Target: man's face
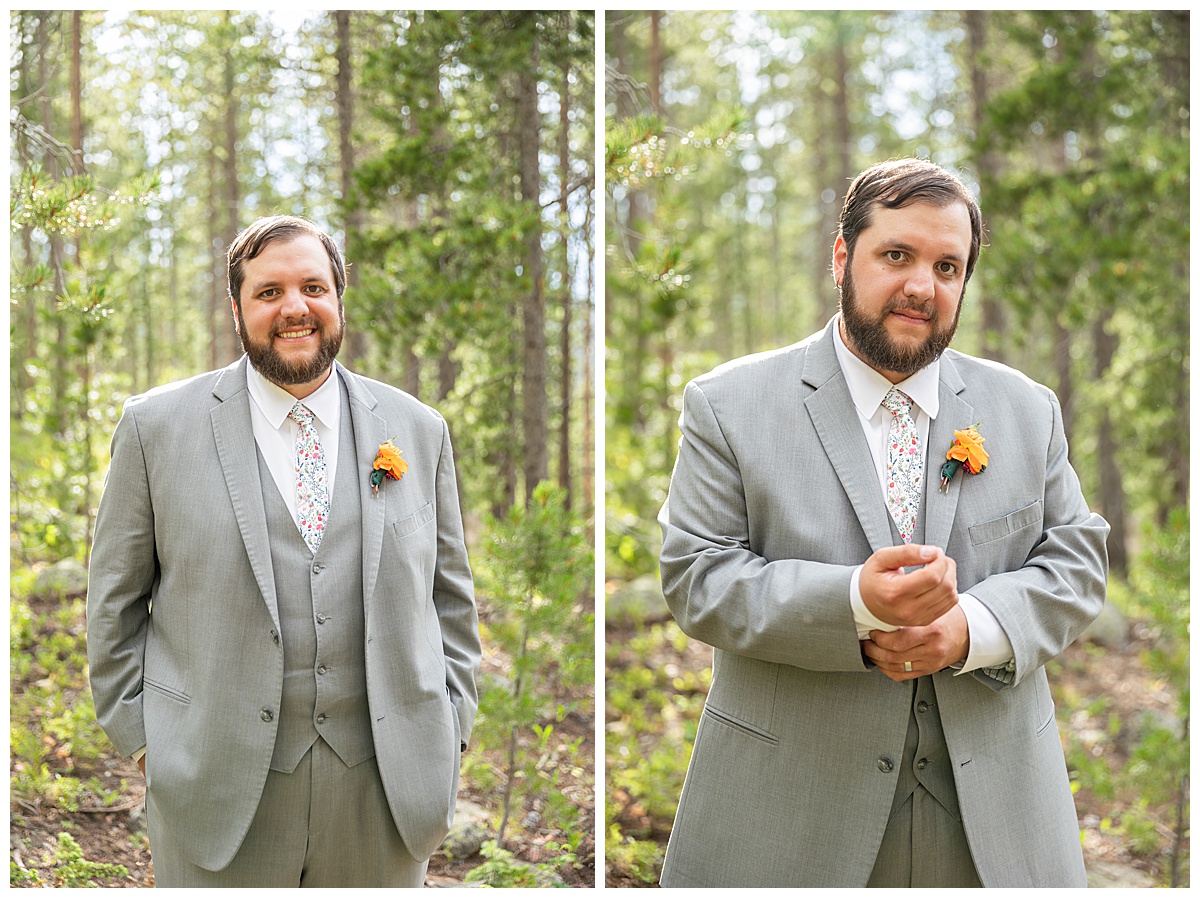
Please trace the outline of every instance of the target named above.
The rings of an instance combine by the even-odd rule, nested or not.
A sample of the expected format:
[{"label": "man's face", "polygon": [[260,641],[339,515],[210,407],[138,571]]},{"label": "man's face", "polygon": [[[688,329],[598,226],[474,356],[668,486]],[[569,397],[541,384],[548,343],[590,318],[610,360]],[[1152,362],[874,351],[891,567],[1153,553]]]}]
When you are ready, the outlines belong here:
[{"label": "man's face", "polygon": [[239,311],[235,303],[238,330],[250,361],[261,374],[299,399],[307,396],[323,383],[340,348],[344,329],[344,313],[336,291],[331,260],[320,240],[306,234],[286,240],[274,240],[265,245],[257,256],[244,262]]},{"label": "man's face", "polygon": [[841,284],[841,329],[848,346],[856,355],[895,384],[934,361],[949,344],[955,332],[965,284],[965,270],[971,244],[971,223],[966,205],[958,202],[942,207],[920,202],[896,209],[874,207],[870,226],[859,234],[851,260],[842,236],[835,241],[833,261],[834,278]]}]

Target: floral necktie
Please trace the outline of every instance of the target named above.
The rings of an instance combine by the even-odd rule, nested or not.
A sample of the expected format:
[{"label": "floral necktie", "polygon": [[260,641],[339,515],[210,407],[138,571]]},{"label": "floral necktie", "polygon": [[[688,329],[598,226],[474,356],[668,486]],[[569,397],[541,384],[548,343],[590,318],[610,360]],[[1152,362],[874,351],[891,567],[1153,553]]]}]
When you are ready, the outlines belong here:
[{"label": "floral necktie", "polygon": [[329,496],[327,482],[326,459],[318,438],[313,413],[300,403],[296,403],[288,417],[299,425],[296,446],[297,524],[304,539],[314,555],[320,545],[329,510]]},{"label": "floral necktie", "polygon": [[920,503],[923,471],[923,460],[918,433],[911,414],[912,400],[903,392],[893,387],[881,403],[892,415],[888,436],[887,472],[887,487],[886,496],[888,508],[904,542],[910,544]]}]

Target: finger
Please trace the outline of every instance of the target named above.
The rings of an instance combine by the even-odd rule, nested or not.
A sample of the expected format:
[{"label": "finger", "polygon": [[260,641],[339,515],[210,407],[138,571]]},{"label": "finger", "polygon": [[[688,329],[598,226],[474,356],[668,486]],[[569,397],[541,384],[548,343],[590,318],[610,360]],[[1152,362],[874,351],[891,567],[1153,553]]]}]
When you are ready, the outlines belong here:
[{"label": "finger", "polygon": [[878,570],[898,570],[909,566],[926,565],[945,555],[939,547],[912,543],[886,547],[878,550],[872,555]]},{"label": "finger", "polygon": [[873,643],[882,649],[896,655],[911,655],[919,651],[928,641],[929,635],[927,627],[919,626],[911,626],[892,631],[882,631],[874,630],[869,633]]}]

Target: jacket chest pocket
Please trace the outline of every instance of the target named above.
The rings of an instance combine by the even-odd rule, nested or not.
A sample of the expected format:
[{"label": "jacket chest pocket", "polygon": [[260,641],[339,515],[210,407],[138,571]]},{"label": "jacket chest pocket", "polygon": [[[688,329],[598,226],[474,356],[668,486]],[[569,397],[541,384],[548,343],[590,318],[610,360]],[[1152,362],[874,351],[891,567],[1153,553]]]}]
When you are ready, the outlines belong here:
[{"label": "jacket chest pocket", "polygon": [[431,500],[414,513],[391,523],[392,537],[399,539],[406,537],[420,529],[433,520],[435,515],[435,508]]},{"label": "jacket chest pocket", "polygon": [[1038,533],[1042,519],[1042,502],[1040,499],[1018,510],[994,519],[970,526],[968,530],[972,545],[979,545],[995,541],[1038,525]]}]

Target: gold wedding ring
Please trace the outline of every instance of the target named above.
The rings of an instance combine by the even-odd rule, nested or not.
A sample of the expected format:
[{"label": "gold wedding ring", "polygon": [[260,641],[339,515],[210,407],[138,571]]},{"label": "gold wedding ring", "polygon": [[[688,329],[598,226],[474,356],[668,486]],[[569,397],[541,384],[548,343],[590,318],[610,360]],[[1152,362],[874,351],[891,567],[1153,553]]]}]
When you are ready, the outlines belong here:
[{"label": "gold wedding ring", "polygon": [[912,666],[912,662],[908,661],[904,661],[904,668],[905,672],[912,672],[913,668]]}]

